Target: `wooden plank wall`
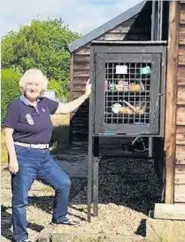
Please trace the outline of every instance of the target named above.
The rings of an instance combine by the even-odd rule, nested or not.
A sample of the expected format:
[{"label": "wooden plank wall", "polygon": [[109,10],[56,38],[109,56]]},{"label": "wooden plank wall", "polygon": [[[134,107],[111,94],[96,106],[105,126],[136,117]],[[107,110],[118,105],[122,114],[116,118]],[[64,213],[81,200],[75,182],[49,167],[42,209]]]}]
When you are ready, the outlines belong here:
[{"label": "wooden plank wall", "polygon": [[[78,50],[74,53],[73,54],[72,61],[71,65],[73,66],[72,69],[71,76],[72,74],[71,89],[71,96],[72,100],[76,99],[77,98],[84,93],[85,89],[85,84],[88,78],[89,78],[90,70],[90,45],[86,45]],[[86,101],[79,109],[74,111],[71,115],[70,120],[70,134],[71,138],[70,138],[72,143],[75,141],[87,141],[88,125],[88,101]]]},{"label": "wooden plank wall", "polygon": [[[141,11],[139,15],[134,16],[127,21],[123,23],[106,33],[96,39],[97,40],[150,40],[150,35],[151,31],[150,26],[150,12],[151,10],[150,7]],[[79,49],[73,53],[72,62],[72,69],[71,76],[72,74],[71,83],[71,94],[72,100],[80,96],[84,92],[86,80],[89,78],[90,71],[89,67],[90,57],[90,44],[87,44]],[[75,141],[87,141],[88,127],[88,101],[81,106],[79,110],[71,114],[70,130],[72,143]]]},{"label": "wooden plank wall", "polygon": [[174,197],[174,201],[176,202],[180,202],[185,203],[185,2],[181,0],[180,5],[180,12],[179,35],[179,44],[178,53],[177,86],[177,104],[176,127],[176,152],[175,173],[175,180]]},{"label": "wooden plank wall", "polygon": [[[118,40],[129,40],[136,41],[141,40],[139,41],[145,40],[149,40],[150,38],[150,25],[146,26],[146,28],[142,28],[138,26],[136,26],[142,24],[143,24],[140,19],[139,15],[136,15],[130,19],[126,22],[122,24],[116,28],[110,31],[102,36],[98,37],[97,40],[107,40],[111,41]],[[135,24],[137,20],[137,24],[135,27],[134,24],[134,22]],[[130,27],[133,26],[132,28]]]}]

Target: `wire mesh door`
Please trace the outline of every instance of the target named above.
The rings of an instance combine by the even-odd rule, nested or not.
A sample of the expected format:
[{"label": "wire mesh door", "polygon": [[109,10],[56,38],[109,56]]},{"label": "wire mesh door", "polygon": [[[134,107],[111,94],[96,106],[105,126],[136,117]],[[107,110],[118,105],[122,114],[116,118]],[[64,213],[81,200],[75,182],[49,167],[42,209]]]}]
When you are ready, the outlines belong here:
[{"label": "wire mesh door", "polygon": [[97,55],[96,66],[96,120],[95,122],[96,132],[136,133],[158,133],[159,110],[160,106],[159,103],[160,81],[160,55],[156,54],[102,54]]}]

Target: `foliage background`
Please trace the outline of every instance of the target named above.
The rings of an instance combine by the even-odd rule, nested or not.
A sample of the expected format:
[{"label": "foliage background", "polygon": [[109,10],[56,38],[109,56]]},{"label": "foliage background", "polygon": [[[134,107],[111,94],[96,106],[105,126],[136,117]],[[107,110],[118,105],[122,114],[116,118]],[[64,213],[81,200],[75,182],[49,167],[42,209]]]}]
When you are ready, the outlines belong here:
[{"label": "foliage background", "polygon": [[18,32],[12,31],[2,38],[2,45],[1,43],[2,55],[1,65],[2,71],[2,122],[4,120],[8,104],[14,99],[20,95],[18,83],[20,77],[27,69],[34,68],[38,68],[48,77],[49,81],[48,89],[54,90],[57,98],[61,99],[65,98],[69,98],[70,67],[70,62],[71,56],[66,46],[81,36],[78,33],[72,32],[64,22],[60,19],[51,20],[49,19],[45,21],[33,20],[29,26],[21,26]]},{"label": "foliage background", "polygon": [[7,69],[2,69],[1,74],[1,112],[1,118],[2,122],[3,122],[6,115],[7,108],[11,101],[20,96],[20,92],[18,84],[19,79],[21,75],[20,72],[16,71],[11,68]]}]

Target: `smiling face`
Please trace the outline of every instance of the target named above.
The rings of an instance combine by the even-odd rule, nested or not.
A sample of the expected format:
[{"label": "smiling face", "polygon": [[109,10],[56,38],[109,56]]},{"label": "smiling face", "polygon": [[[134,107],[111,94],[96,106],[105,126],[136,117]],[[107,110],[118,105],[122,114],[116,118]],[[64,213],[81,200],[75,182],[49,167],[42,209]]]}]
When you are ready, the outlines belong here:
[{"label": "smiling face", "polygon": [[41,84],[42,83],[38,80],[29,80],[26,82],[25,89],[25,95],[28,100],[32,102],[36,101],[36,100],[40,95],[42,89]]}]

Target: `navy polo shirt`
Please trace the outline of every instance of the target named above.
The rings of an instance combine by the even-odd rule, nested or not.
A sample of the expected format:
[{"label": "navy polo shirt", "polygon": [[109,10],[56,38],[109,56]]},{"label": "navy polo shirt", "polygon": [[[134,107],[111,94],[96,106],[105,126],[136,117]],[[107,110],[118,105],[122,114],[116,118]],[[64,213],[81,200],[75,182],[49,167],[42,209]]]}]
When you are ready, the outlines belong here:
[{"label": "navy polo shirt", "polygon": [[13,136],[13,140],[24,143],[33,144],[48,144],[51,139],[53,128],[52,122],[51,121],[50,114],[54,114],[58,107],[59,103],[48,98],[44,97],[38,99],[36,106],[32,106],[27,99],[23,95],[21,97],[15,100],[9,105],[6,118],[4,123],[4,127],[8,127],[14,129]]}]

